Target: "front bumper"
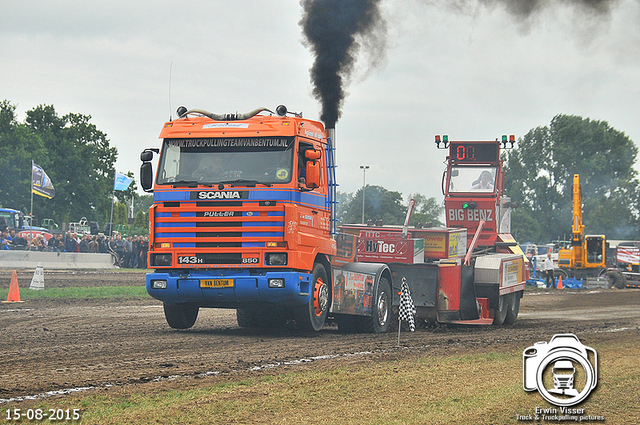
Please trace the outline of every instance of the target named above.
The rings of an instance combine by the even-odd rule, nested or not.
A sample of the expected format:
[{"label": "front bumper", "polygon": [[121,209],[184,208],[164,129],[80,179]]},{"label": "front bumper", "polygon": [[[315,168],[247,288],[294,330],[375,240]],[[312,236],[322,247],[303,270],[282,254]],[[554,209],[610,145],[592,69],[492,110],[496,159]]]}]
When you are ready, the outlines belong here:
[{"label": "front bumper", "polygon": [[[309,302],[312,278],[312,274],[293,271],[238,270],[179,270],[173,271],[150,273],[146,275],[146,288],[150,296],[161,301],[169,303],[195,303],[203,307],[234,308],[253,305],[260,303],[269,303],[273,305],[288,306],[302,305]],[[233,279],[233,287],[201,287],[201,281],[213,279]],[[284,279],[284,287],[269,287],[269,279]],[[166,288],[155,288],[162,285],[154,284],[155,281],[166,281]]]}]

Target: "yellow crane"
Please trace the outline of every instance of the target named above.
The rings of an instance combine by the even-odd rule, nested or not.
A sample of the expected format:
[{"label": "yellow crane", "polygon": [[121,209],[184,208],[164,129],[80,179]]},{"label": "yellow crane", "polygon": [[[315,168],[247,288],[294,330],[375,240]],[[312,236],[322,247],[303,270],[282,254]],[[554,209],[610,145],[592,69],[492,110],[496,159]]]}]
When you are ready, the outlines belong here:
[{"label": "yellow crane", "polygon": [[573,216],[571,246],[566,249],[560,249],[558,253],[558,265],[561,271],[564,271],[568,277],[574,277],[580,279],[588,277],[598,277],[602,271],[606,269],[605,260],[605,235],[584,235],[584,225],[582,219],[582,199],[579,178],[579,174],[574,174],[572,191],[573,205]]}]

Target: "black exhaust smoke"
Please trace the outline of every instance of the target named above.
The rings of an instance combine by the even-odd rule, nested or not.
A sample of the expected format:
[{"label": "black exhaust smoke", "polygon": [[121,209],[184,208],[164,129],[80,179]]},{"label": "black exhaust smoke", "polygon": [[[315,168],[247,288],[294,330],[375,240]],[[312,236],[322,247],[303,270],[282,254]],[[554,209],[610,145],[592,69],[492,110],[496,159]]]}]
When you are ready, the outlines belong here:
[{"label": "black exhaust smoke", "polygon": [[[314,97],[321,103],[321,119],[327,128],[333,128],[341,115],[341,110],[346,94],[345,87],[351,77],[358,54],[363,52],[369,55],[369,67],[375,67],[385,57],[387,26],[380,9],[381,0],[300,0],[304,15],[299,23],[303,31],[305,45],[310,48],[316,59],[310,71]],[[517,19],[523,21],[543,9],[563,5],[574,6],[594,15],[607,15],[619,0],[432,0],[420,0],[427,4],[443,6],[462,11],[468,10],[472,11],[478,6],[491,7],[500,6]]]},{"label": "black exhaust smoke", "polygon": [[526,20],[532,15],[540,11],[545,8],[550,8],[562,5],[576,6],[582,9],[586,12],[596,15],[605,15],[609,13],[613,5],[620,0],[459,0],[452,2],[450,0],[444,1],[439,1],[427,0],[426,3],[438,3],[450,6],[459,9],[469,8],[471,10],[479,4],[486,7],[491,7],[497,5],[504,7],[504,9],[515,17],[520,20]]},{"label": "black exhaust smoke", "polygon": [[333,128],[341,115],[341,110],[346,93],[345,87],[353,70],[357,55],[361,49],[365,48],[372,58],[378,59],[384,56],[386,32],[386,25],[379,8],[380,0],[300,0],[304,15],[299,23],[302,28],[306,46],[310,48],[315,56],[315,61],[310,71],[314,97],[321,103],[321,119],[327,128]]}]

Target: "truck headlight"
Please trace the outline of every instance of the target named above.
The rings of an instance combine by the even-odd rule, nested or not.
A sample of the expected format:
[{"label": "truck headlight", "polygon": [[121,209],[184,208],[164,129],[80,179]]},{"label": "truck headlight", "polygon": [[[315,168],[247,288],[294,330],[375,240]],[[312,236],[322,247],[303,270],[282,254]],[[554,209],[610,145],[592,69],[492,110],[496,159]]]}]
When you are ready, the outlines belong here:
[{"label": "truck headlight", "polygon": [[152,267],[159,266],[171,266],[172,264],[172,254],[168,253],[165,253],[161,254],[152,254],[150,257],[150,264]]},{"label": "truck headlight", "polygon": [[287,265],[288,260],[288,256],[287,253],[267,253],[266,256],[266,264],[272,266],[283,266]]},{"label": "truck headlight", "polygon": [[167,281],[165,280],[151,280],[150,285],[152,289],[166,289],[167,287]]},{"label": "truck headlight", "polygon": [[268,279],[268,287],[271,288],[284,288],[285,286],[285,279],[283,278],[272,278]]}]

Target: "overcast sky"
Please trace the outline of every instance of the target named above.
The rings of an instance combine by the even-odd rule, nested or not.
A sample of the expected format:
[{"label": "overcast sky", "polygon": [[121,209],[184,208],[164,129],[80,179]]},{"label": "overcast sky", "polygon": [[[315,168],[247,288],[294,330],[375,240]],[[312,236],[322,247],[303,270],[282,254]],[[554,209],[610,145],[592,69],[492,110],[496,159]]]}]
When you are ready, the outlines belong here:
[{"label": "overcast sky", "polygon": [[[363,176],[359,165],[370,165],[365,182],[407,195],[416,192],[442,200],[440,185],[446,151],[437,150],[433,142],[435,134],[448,134],[451,140],[490,140],[508,133],[520,138],[534,127],[547,125],[560,112],[604,121],[640,143],[640,1],[616,0],[608,13],[588,13],[568,0],[540,1],[545,6],[525,19],[515,17],[494,1],[383,0],[382,7],[387,24],[387,47],[382,63],[372,69],[365,58],[358,62],[336,131],[339,191],[354,192],[361,188]],[[145,147],[158,147],[160,129],[180,105],[218,113],[247,112],[261,106],[273,109],[280,103],[310,119],[319,119],[320,107],[313,95],[308,71],[314,59],[304,44],[300,26],[302,8],[296,0],[174,1],[32,1],[3,3],[0,19],[0,98],[17,105],[18,121],[24,121],[26,111],[40,104],[53,105],[60,116],[71,112],[91,115],[94,123],[118,150],[117,171],[139,173],[139,154]],[[442,6],[454,3],[461,7]]]}]

